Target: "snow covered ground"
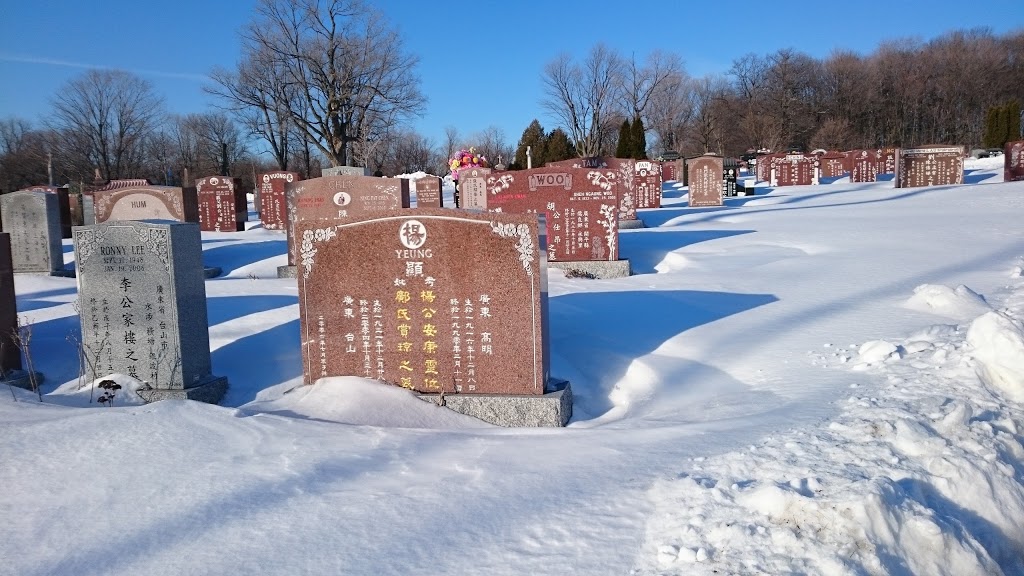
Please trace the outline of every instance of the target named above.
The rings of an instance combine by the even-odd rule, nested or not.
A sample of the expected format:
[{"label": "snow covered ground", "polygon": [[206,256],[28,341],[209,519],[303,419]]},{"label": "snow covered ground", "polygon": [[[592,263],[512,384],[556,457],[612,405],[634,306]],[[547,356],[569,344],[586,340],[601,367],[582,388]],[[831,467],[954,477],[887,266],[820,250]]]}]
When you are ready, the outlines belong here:
[{"label": "snow covered ground", "polygon": [[566,429],[501,429],[420,401],[403,390],[356,378],[333,378],[302,387],[295,280],[276,279],[275,268],[286,260],[284,236],[253,225],[243,233],[204,233],[204,261],[226,272],[206,282],[214,374],[229,377],[230,391],[220,406],[171,401],[141,406],[123,389],[110,409],[90,402],[68,334],[78,331],[74,279],[17,275],[19,316],[32,324],[32,356],[46,378],[42,403],[29,391],[0,389],[0,575],[334,574],[1024,574],[1024,183],[1002,183],[1002,158],[967,161],[966,185],[894,190],[892,181],[767,189],[717,208],[687,208],[685,189],[668,189],[662,209],[639,212],[648,228],[621,232],[621,255],[631,260],[634,276],[615,280],[568,279],[549,270],[552,374],[571,380],[576,397],[574,417]]}]

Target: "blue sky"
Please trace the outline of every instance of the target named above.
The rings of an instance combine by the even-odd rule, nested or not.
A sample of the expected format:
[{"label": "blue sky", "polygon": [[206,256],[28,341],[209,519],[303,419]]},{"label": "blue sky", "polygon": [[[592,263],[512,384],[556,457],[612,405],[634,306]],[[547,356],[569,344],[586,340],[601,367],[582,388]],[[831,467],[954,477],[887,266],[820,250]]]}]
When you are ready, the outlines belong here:
[{"label": "blue sky", "polygon": [[[538,118],[547,130],[556,124],[540,107],[543,66],[564,51],[580,59],[599,41],[640,60],[655,48],[681,55],[691,76],[725,73],[735,58],[751,52],[762,56],[789,47],[821,59],[837,48],[869,54],[882,40],[913,37],[927,40],[952,29],[987,26],[999,35],[1024,26],[1021,0],[991,0],[976,3],[942,0],[815,2],[705,2],[700,4],[679,0],[657,2],[538,0],[457,2],[390,0],[375,2],[404,36],[406,50],[419,55],[421,87],[429,101],[423,116],[414,122],[415,129],[440,144],[445,126],[454,125],[464,137],[494,125],[504,130],[507,140],[515,142],[532,119]],[[91,67],[122,68],[150,80],[172,113],[206,112],[213,105],[201,90],[205,75],[215,66],[233,66],[238,57],[238,30],[250,19],[255,0],[179,0],[168,2],[105,0],[98,2],[42,0],[0,0],[0,118],[18,116],[38,124],[50,108],[51,97],[63,84]]]}]

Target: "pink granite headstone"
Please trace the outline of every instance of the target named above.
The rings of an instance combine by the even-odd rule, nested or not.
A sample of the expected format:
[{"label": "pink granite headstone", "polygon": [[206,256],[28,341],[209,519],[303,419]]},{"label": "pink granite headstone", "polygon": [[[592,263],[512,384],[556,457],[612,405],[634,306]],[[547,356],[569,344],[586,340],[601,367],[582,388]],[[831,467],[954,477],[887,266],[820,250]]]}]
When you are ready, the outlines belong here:
[{"label": "pink granite headstone", "polygon": [[344,218],[388,210],[410,207],[409,181],[402,178],[381,178],[369,176],[345,175],[334,175],[300,181],[286,184],[289,220],[288,249],[288,265],[295,265],[295,240],[293,235],[295,223],[303,220]]},{"label": "pink granite headstone", "polygon": [[199,223],[197,191],[194,187],[185,188],[166,186],[147,185],[143,186],[97,191],[93,193],[94,200],[95,222],[157,219]]},{"label": "pink granite headstone", "polygon": [[716,206],[723,206],[723,170],[724,160],[721,156],[713,155],[705,155],[687,160],[687,169],[689,192],[689,206],[693,207]]},{"label": "pink granite headstone", "polygon": [[357,376],[371,378],[424,393],[499,394],[541,395],[548,377],[546,264],[543,255],[543,230],[536,215],[471,212],[426,208],[413,211],[393,210],[327,220],[301,220],[295,223],[300,255],[297,272],[304,383],[312,383],[325,376]]}]

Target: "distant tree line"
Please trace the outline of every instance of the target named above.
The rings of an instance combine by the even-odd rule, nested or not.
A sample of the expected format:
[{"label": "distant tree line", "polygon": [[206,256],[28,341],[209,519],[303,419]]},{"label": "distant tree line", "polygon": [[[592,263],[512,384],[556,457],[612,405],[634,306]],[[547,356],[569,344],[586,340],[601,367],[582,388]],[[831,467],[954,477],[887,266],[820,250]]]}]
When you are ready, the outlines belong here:
[{"label": "distant tree line", "polygon": [[66,83],[54,96],[50,112],[39,126],[19,117],[0,118],[0,192],[48,182],[50,166],[55,184],[88,185],[96,179],[145,178],[157,184],[190,185],[195,178],[217,174],[236,176],[249,188],[260,171],[289,168],[311,178],[327,165],[354,164],[390,175],[420,171],[446,175],[447,160],[457,149],[472,146],[491,161],[513,170],[579,156],[611,155],[644,158],[672,150],[688,156],[711,152],[733,156],[755,149],[839,149],[943,143],[992,148],[1020,137],[1020,111],[1024,96],[1024,29],[997,37],[989,29],[956,30],[931,40],[893,40],[865,56],[841,50],[820,61],[793,49],[736,58],[727,74],[690,78],[679,55],[657,50],[640,59],[597,44],[578,62],[568,55],[557,56],[544,67],[538,111],[554,122],[549,131],[535,118],[514,144],[495,126],[463,135],[451,124],[438,143],[410,129],[410,122],[423,111],[426,101],[415,73],[418,58],[405,50],[400,35],[373,6],[361,0],[260,0],[252,20],[241,36],[242,55],[235,67],[214,69],[204,89],[216,98],[216,110],[186,115],[168,114],[161,98],[147,81],[124,71],[90,70]]},{"label": "distant tree line", "polygon": [[[972,147],[1020,138],[1019,107],[1024,100],[1024,29],[1000,37],[985,28],[953,31],[929,41],[899,40],[885,42],[868,56],[840,50],[821,61],[789,48],[762,56],[748,54],[735,60],[727,74],[690,78],[678,58],[658,51],[641,64],[602,45],[596,45],[580,63],[563,54],[547,64],[542,77],[545,92],[541,105],[561,121],[581,155],[625,154],[634,143],[619,144],[624,137],[636,138],[635,132],[625,130],[625,124],[641,122],[652,137],[648,155],[672,149],[688,156],[709,152],[735,156],[752,149],[849,149],[861,147],[910,146],[934,143],[962,144]],[[986,137],[989,122],[1003,122],[1002,137]],[[1016,109],[1018,121],[1010,119]]]}]

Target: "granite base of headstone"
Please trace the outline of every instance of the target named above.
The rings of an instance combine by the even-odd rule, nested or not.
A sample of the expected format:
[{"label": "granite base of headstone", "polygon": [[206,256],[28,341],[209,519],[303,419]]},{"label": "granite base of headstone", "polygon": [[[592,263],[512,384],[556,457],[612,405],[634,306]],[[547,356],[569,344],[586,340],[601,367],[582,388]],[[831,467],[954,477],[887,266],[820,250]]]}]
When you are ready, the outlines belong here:
[{"label": "granite base of headstone", "polygon": [[[445,406],[497,424],[511,426],[564,425],[571,414],[571,391],[566,384],[553,382],[548,368],[547,275],[545,252],[546,238],[543,215],[467,212],[425,208],[413,211],[399,209],[335,220],[296,221],[296,237],[301,239],[298,285],[304,383],[334,376],[359,376],[401,386]],[[466,246],[473,246],[473,258],[466,258]]]},{"label": "granite base of headstone", "polygon": [[613,261],[600,261],[596,260],[578,261],[548,261],[548,267],[562,270],[566,277],[605,279],[629,277],[631,273],[630,261],[624,258]]},{"label": "granite base of headstone", "polygon": [[421,400],[430,402],[495,425],[505,427],[564,427],[572,416],[572,393],[569,381],[558,379],[549,379],[545,393],[541,395],[511,395],[422,394],[418,396]]},{"label": "granite base of headstone", "polygon": [[144,400],[189,399],[212,403],[218,403],[227,388],[227,378],[212,375],[201,237],[198,223],[158,221],[112,221],[91,226],[75,227],[73,231],[75,255],[79,276],[78,284],[83,352],[88,355],[94,376],[124,374],[144,383],[138,393]]},{"label": "granite base of headstone", "polygon": [[277,278],[296,278],[297,269],[295,265],[283,265],[277,267]]},{"label": "granite base of headstone", "polygon": [[623,220],[621,218],[618,222],[618,229],[640,229],[646,227],[643,221],[638,218],[631,220]]}]

